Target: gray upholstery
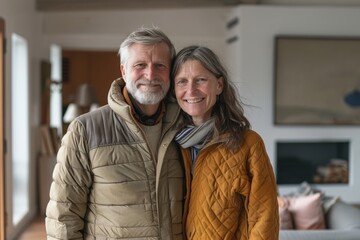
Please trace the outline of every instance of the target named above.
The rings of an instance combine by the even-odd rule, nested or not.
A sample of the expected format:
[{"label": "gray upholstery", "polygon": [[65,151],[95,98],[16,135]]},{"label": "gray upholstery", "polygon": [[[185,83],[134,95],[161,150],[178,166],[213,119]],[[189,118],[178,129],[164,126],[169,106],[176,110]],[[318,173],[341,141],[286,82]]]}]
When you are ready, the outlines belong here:
[{"label": "gray upholstery", "polygon": [[324,230],[280,230],[279,240],[360,240],[360,209],[353,206],[345,203],[341,201],[337,201],[326,213],[325,218],[327,223],[328,229]]},{"label": "gray upholstery", "polygon": [[279,240],[359,240],[360,238],[360,229],[356,229],[352,230],[281,230]]},{"label": "gray upholstery", "polygon": [[[356,229],[356,228],[360,230],[360,209],[352,206],[341,201],[336,202],[332,207],[326,215],[326,219],[328,228],[331,229]],[[359,238],[360,240],[360,235]]]}]

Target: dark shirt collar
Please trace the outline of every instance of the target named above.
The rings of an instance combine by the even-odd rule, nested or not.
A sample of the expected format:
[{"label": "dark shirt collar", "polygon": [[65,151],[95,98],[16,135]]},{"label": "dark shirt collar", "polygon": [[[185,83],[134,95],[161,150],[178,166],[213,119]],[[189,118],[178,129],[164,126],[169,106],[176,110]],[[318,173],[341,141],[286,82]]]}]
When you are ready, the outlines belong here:
[{"label": "dark shirt collar", "polygon": [[123,95],[126,102],[131,106],[131,110],[133,115],[140,123],[144,125],[149,126],[155,125],[160,122],[165,113],[166,109],[164,101],[162,101],[157,110],[153,115],[149,116],[143,113],[135,100],[128,92],[125,86],[123,90]]}]

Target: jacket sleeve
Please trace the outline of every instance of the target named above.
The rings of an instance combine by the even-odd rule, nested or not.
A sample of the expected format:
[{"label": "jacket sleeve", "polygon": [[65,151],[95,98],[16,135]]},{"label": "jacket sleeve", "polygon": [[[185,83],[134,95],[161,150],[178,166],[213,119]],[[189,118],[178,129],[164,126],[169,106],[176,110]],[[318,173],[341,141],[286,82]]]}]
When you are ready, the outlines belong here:
[{"label": "jacket sleeve", "polygon": [[50,190],[50,200],[47,206],[46,213],[46,230],[48,239],[83,239],[84,221],[84,217],[86,213],[89,190],[92,183],[91,170],[89,161],[88,148],[85,130],[80,122],[75,121],[71,123],[67,132],[63,138],[62,143],[57,155],[57,162],[53,172],[53,181]]},{"label": "jacket sleeve", "polygon": [[248,161],[248,169],[251,182],[250,193],[248,197],[247,207],[248,215],[248,239],[253,240],[278,240],[279,230],[279,220],[277,196],[277,190],[274,173],[263,142],[261,139],[250,148],[250,155]]}]

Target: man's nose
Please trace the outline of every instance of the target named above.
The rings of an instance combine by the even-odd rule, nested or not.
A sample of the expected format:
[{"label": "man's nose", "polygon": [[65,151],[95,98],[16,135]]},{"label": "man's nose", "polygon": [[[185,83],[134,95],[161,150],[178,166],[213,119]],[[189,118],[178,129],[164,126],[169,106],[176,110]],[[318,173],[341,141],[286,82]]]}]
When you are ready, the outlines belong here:
[{"label": "man's nose", "polygon": [[155,75],[155,71],[156,71],[154,67],[155,66],[148,66],[145,70],[145,77],[149,80],[153,80]]}]

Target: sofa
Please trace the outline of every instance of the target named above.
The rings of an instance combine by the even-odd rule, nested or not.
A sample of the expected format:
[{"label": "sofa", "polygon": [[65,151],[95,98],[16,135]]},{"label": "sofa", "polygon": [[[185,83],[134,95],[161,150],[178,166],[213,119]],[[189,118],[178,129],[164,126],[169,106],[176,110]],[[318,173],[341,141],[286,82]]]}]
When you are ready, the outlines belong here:
[{"label": "sofa", "polygon": [[339,197],[330,197],[318,190],[313,188],[308,183],[303,183],[296,192],[283,196],[278,196],[280,223],[280,231],[279,240],[360,240],[360,206],[359,208],[345,202]]},{"label": "sofa", "polygon": [[297,229],[288,230],[280,229],[280,235],[279,240],[360,240],[360,208],[355,207],[340,200],[338,200],[328,210],[325,215],[326,229],[318,230],[295,230]]}]

